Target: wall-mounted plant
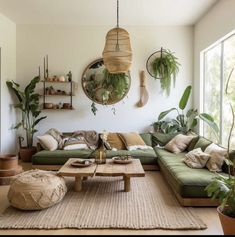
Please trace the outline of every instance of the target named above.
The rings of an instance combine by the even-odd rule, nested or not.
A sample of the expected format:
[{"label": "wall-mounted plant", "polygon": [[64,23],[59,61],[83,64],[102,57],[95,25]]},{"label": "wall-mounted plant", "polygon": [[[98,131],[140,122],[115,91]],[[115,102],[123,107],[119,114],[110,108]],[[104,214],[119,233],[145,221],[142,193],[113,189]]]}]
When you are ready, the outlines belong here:
[{"label": "wall-mounted plant", "polygon": [[148,59],[146,64],[147,70],[151,76],[155,79],[159,79],[160,80],[161,88],[166,95],[169,96],[171,87],[172,85],[172,79],[173,81],[174,87],[175,85],[176,77],[179,71],[180,62],[179,64],[178,59],[174,54],[174,53],[169,50],[166,50],[162,48],[161,47],[161,51],[157,51],[150,55]]},{"label": "wall-mounted plant", "polygon": [[[127,94],[129,90],[130,86],[130,76],[129,72],[127,73],[110,73],[104,66],[102,59],[98,59],[90,64],[85,70],[83,74],[82,81],[83,90],[88,97],[92,100],[91,109],[92,113],[96,116],[97,110],[96,104],[108,105],[112,105],[118,102],[124,98]],[[115,114],[115,109],[113,106],[112,109],[113,113]]]}]

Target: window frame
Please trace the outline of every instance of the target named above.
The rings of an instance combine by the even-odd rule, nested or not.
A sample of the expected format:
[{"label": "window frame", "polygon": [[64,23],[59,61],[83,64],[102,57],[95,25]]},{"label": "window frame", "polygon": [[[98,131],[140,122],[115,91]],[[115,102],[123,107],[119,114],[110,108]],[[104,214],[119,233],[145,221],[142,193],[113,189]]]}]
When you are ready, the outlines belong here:
[{"label": "window frame", "polygon": [[[200,69],[201,67],[200,74],[200,82],[202,91],[200,94],[200,107],[202,108],[202,112],[205,112],[205,81],[206,75],[205,77],[206,69],[205,71],[206,65],[206,53],[208,52],[219,45],[220,45],[221,54],[220,57],[220,123],[218,124],[219,128],[219,144],[223,144],[223,121],[224,115],[223,111],[224,93],[224,57],[224,47],[225,41],[229,40],[231,37],[235,37],[235,30],[234,30],[211,45],[207,48],[200,52]],[[202,122],[200,122],[199,127],[199,134],[203,136],[204,136],[204,127]]]}]

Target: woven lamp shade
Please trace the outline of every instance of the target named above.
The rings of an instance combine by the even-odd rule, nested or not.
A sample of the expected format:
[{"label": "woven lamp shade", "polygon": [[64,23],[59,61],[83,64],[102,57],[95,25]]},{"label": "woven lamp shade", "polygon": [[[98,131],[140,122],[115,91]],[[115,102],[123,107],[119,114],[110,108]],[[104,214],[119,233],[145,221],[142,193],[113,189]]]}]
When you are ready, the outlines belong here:
[{"label": "woven lamp shade", "polygon": [[107,33],[105,46],[103,52],[103,58],[104,64],[107,69],[110,73],[124,73],[128,71],[130,69],[132,61],[132,51],[130,41],[129,33],[124,29],[117,27],[112,29]]}]

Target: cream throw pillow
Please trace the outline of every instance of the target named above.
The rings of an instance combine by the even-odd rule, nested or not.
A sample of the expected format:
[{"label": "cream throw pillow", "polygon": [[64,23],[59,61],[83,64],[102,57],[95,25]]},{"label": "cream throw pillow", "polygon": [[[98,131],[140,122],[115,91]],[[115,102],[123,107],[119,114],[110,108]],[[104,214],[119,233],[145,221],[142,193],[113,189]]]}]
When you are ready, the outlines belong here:
[{"label": "cream throw pillow", "polygon": [[185,155],[185,159],[183,160],[185,164],[192,168],[201,168],[205,167],[207,162],[210,158],[210,155],[204,152],[203,152],[201,148],[197,148],[189,152]]},{"label": "cream throw pillow", "polygon": [[48,134],[44,134],[46,135],[38,136],[37,137],[37,138],[40,144],[45,150],[52,151],[57,150],[58,146],[58,143],[54,137]]},{"label": "cream throw pillow", "polygon": [[208,162],[207,161],[206,167],[211,171],[221,172],[222,170],[222,166],[226,157],[227,153],[227,151],[226,149],[219,146],[213,143],[206,148],[204,152],[210,155],[211,157]]},{"label": "cream throw pillow", "polygon": [[124,143],[127,149],[127,150],[131,151],[141,149],[139,150],[146,149],[154,149],[150,146],[147,146],[144,141],[138,133],[134,132],[129,132],[131,133],[119,133],[119,135]]},{"label": "cream throw pillow", "polygon": [[169,151],[177,154],[178,153],[182,152],[187,148],[191,141],[194,137],[195,136],[189,136],[181,134],[176,135],[172,140],[171,140],[166,144],[164,148]]}]

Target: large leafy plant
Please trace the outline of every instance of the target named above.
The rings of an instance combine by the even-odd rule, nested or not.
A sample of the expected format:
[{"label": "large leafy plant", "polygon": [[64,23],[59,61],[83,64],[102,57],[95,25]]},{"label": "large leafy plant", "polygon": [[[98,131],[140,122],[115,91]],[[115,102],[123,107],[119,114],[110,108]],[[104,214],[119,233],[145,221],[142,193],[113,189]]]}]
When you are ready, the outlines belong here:
[{"label": "large leafy plant", "polygon": [[[110,103],[114,103],[119,100],[123,98],[123,97],[127,92],[129,88],[129,85],[128,74],[124,73],[119,73],[115,74],[109,73],[107,69],[104,69],[103,74],[104,72],[104,79],[102,82],[101,87],[104,89],[101,98],[102,96],[102,101],[99,101],[103,104],[106,105]],[[91,105],[91,111],[92,111],[95,116],[98,110],[94,101]],[[94,88],[91,88],[92,93],[92,97],[93,97],[95,101],[95,89],[98,85],[94,85]],[[115,110],[116,109],[112,108],[114,114],[115,114]]]},{"label": "large leafy plant", "polygon": [[33,146],[33,137],[36,132],[37,132],[36,127],[37,124],[42,120],[46,118],[46,116],[42,117],[39,117],[40,113],[41,113],[40,109],[39,100],[39,94],[34,92],[36,85],[40,80],[41,79],[37,76],[38,77],[33,78],[30,82],[25,88],[24,90],[20,90],[20,85],[17,83],[13,81],[7,81],[6,83],[9,88],[14,92],[18,100],[18,102],[15,106],[15,108],[20,109],[22,114],[22,118],[21,121],[13,128],[17,129],[21,127],[25,130],[26,134],[27,147],[30,148]]},{"label": "large leafy plant", "polygon": [[[232,116],[232,118],[230,130],[228,138],[227,153],[227,157],[225,161],[229,168],[228,171],[228,177],[225,177],[221,175],[218,175],[218,177],[214,178],[212,182],[206,187],[206,190],[208,194],[208,196],[214,199],[218,198],[221,202],[221,209],[222,213],[228,216],[235,218],[235,177],[231,175],[234,174],[235,164],[234,166],[234,161],[231,160],[230,155],[231,140],[232,134],[234,128],[235,120],[234,107],[230,99],[229,104]],[[231,78],[234,68],[233,68],[230,73],[226,84],[225,94],[229,97],[230,97],[234,96],[234,93],[229,92],[229,82]]]},{"label": "large leafy plant", "polygon": [[179,71],[179,67],[180,65],[178,61],[178,58],[174,56],[174,54],[169,50],[164,50],[161,54],[161,56],[154,59],[151,65],[154,77],[157,79],[160,79],[161,89],[165,92],[167,96],[169,96],[172,82],[171,84],[172,78],[175,86],[176,77]]},{"label": "large leafy plant", "polygon": [[[219,130],[217,125],[214,120],[209,114],[205,113],[198,113],[197,109],[190,109],[186,111],[185,110],[191,93],[192,87],[188,86],[185,90],[179,102],[179,108],[172,108],[168,110],[161,112],[158,117],[158,121],[152,124],[155,128],[156,129],[162,132],[166,133],[170,133],[181,132],[186,133],[194,129],[198,123],[200,119],[205,122],[211,127],[215,134],[218,139],[218,134]],[[177,111],[177,115],[176,118],[169,120],[163,120],[168,114],[173,111]]]}]

